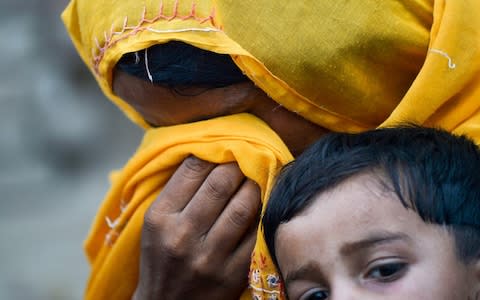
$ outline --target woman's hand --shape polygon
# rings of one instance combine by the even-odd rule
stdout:
[[[255,183],[245,178],[235,163],[217,165],[200,160],[194,157],[189,157],[178,168],[156,200],[146,212],[142,235],[139,282],[134,296],[134,300],[159,299],[238,299],[247,285],[250,256],[255,242],[257,219],[260,203],[260,189]]]

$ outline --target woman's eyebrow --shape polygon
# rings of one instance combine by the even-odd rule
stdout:
[[[366,237],[360,240],[352,242],[345,243],[340,249],[340,253],[343,257],[350,256],[352,253],[365,250],[379,245],[379,244],[383,244],[401,240],[411,244],[413,241],[411,237],[404,233],[391,232],[387,231],[381,231],[379,232],[375,232],[370,234]]]

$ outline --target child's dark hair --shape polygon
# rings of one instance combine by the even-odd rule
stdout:
[[[472,141],[463,136],[455,136],[443,130],[407,125],[398,127],[378,129],[358,134],[336,133],[328,134],[312,146],[292,163],[286,166],[280,175],[273,190],[262,222],[267,245],[275,262],[275,234],[280,224],[287,222],[307,207],[318,194],[334,187],[345,180],[357,174],[364,173],[374,174],[381,184],[394,192],[404,206],[417,212],[422,219],[426,222],[445,226],[452,234],[455,240],[458,257],[465,263],[480,258],[480,150]]]

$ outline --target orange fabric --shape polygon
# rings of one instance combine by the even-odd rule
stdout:
[[[92,273],[87,290],[86,299],[130,299],[137,283],[139,259],[141,229],[145,212],[177,167],[187,156],[192,154],[201,159],[217,163],[237,162],[243,173],[258,184],[261,189],[263,202],[265,204],[277,170],[292,159],[291,154],[277,135],[263,122],[250,114],[240,114],[189,124],[148,130],[142,143],[135,154],[121,171],[113,176],[112,187],[101,206],[85,244],[87,255],[92,265]],[[258,239],[263,240],[263,234],[259,233]],[[276,274],[274,269],[269,269],[272,274]]]
[[[264,0],[198,0],[194,1],[162,0],[119,1],[113,0],[72,0],[62,16],[71,37],[80,55],[94,75],[104,93],[133,121],[147,129],[148,125],[139,113],[112,92],[112,70],[123,54],[144,49],[156,44],[179,40],[213,52],[229,54],[244,73],[278,103],[311,121],[331,130],[353,132],[405,122],[414,122],[422,125],[442,127],[454,133],[469,135],[480,144],[480,0],[451,1],[441,0],[286,1],[279,5],[276,1]],[[130,295],[137,275],[125,272],[121,287],[108,277],[117,276],[112,270],[98,268],[107,261],[127,267],[126,263],[109,259],[115,251],[105,250],[94,256],[87,246],[93,265],[92,277],[86,297],[93,300],[99,289],[118,290],[116,295]],[[273,267],[270,263],[268,253],[260,240],[257,244],[252,265],[251,283],[253,295],[266,299],[277,296],[281,288],[270,274]],[[118,207],[103,205],[99,217],[118,212]],[[122,233],[117,241],[129,239],[132,244],[138,244],[139,236],[132,234],[127,237]],[[173,170],[163,170],[156,180],[166,180]],[[99,235],[97,243],[103,239],[103,231],[94,230],[89,239],[94,239],[94,233]],[[112,286],[94,286],[97,280],[109,281]],[[142,214],[147,204],[139,205],[133,216]],[[116,181],[111,191],[126,188]],[[156,135],[161,145],[166,136]]]
[[[330,130],[354,132],[404,121],[442,127],[480,139],[478,129],[471,124],[479,113],[480,105],[478,100],[480,59],[480,4],[477,0],[458,1],[432,0],[344,1],[304,2],[292,1],[280,5],[268,0],[222,1],[200,0],[194,1],[162,0],[124,1],[105,0],[97,1],[73,0],[63,14],[63,18],[78,51],[95,76],[105,94],[135,122],[146,128],[150,127],[135,110],[111,91],[112,69],[123,54],[173,40],[180,40],[201,48],[220,53],[230,54],[239,67],[273,99],[289,109]]]

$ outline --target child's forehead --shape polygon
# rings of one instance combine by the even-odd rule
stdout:
[[[290,221],[280,226],[279,231],[283,228],[314,227],[323,230],[327,236],[344,230],[343,237],[351,236],[357,236],[368,231],[388,230],[396,232],[416,232],[420,226],[427,225],[414,210],[405,207],[393,191],[384,185],[375,174],[364,173],[350,177],[339,184],[315,196],[308,207]]]
[[[330,210],[337,215],[340,211],[350,215],[362,213],[368,214],[375,213],[378,209],[374,209],[381,206],[404,206],[398,198],[395,192],[390,186],[389,182],[383,175],[370,172],[364,172],[350,176],[339,183],[325,190],[319,192],[311,199],[311,203],[300,215],[310,214],[313,211],[324,213]],[[372,209],[368,209],[370,206]]]
[[[414,210],[405,207],[393,192],[381,188],[367,173],[352,178],[327,191],[316,196],[311,205],[304,211],[289,221],[280,225],[276,235],[276,251],[279,256],[288,257],[280,252],[288,251],[295,254],[296,259],[301,261],[303,256],[313,253],[327,257],[341,257],[341,249],[348,245],[353,245],[361,241],[382,240],[387,240],[400,247],[421,253],[425,243],[432,239],[436,243],[453,248],[454,242],[449,232],[440,226],[424,222]],[[298,244],[298,249],[289,249],[296,246]]]

